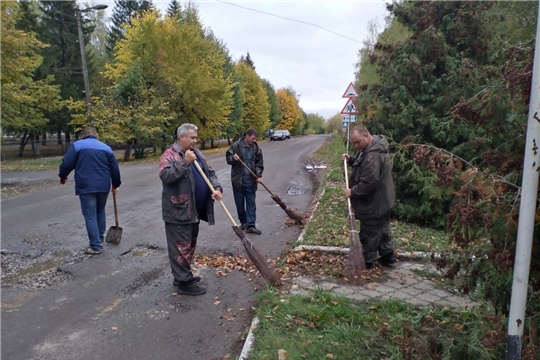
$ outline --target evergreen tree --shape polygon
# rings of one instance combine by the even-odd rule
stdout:
[[[116,43],[123,38],[125,33],[124,24],[130,25],[132,18],[139,15],[145,11],[152,10],[154,7],[151,0],[115,0],[115,5],[112,17],[111,18],[112,24],[107,39],[107,51],[111,54],[113,53]]]
[[[265,79],[262,79],[262,83],[268,97],[268,101],[270,105],[270,112],[269,116],[270,120],[270,125],[269,123],[270,128],[275,128],[279,124],[281,120],[281,116],[279,103],[277,98],[275,89],[269,80]]]
[[[239,62],[244,63],[250,67],[254,70],[256,69],[254,65],[254,63],[248,51],[246,57],[245,57],[242,55],[239,61]]]
[[[178,0],[172,0],[169,4],[169,5],[166,11],[168,16],[172,18],[175,18],[180,19],[182,14],[182,11],[180,3],[179,4]]]
[[[51,45],[42,50],[44,61],[35,74],[37,79],[45,79],[53,74],[55,83],[60,85],[62,99],[66,100],[71,98],[76,100],[85,98],[84,89],[84,79],[82,73],[82,64],[77,25],[77,17],[78,5],[74,0],[68,1],[40,1],[40,7],[42,14],[38,38],[41,42]],[[65,132],[68,140],[71,128],[68,124],[71,118],[70,112],[65,108],[47,115],[49,121],[48,131],[57,132],[59,139],[61,132]],[[85,44],[89,43],[93,27],[82,13],[83,36]],[[87,55],[89,74],[94,71],[91,53]]]

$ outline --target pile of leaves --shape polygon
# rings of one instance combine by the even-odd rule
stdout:
[[[276,268],[276,271],[282,283],[288,283],[294,278],[301,276],[308,276],[313,277],[322,276],[326,276],[337,279],[347,280],[344,276],[344,270],[347,260],[347,256],[343,255],[304,251],[296,252],[290,250],[283,255],[274,259],[268,259],[267,261],[271,266]],[[216,254],[212,255],[195,255],[194,267],[203,266],[207,266],[216,269],[214,273],[218,276],[226,277],[232,270],[241,271],[251,276],[260,276],[259,272],[253,264],[248,258],[241,255]],[[385,278],[386,272],[381,269],[376,267],[363,277],[364,280],[376,281]]]

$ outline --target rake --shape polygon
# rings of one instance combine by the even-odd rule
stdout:
[[[350,249],[347,263],[344,270],[346,276],[351,282],[356,283],[360,281],[362,271],[366,270],[366,266],[361,244],[356,224],[356,220],[351,203],[350,198],[347,198],[348,210],[348,216],[350,235]],[[345,158],[344,163],[344,171],[345,175],[346,189],[349,189],[348,170],[347,160]]]
[[[218,200],[219,203],[227,215],[229,219],[233,224],[232,228],[236,234],[240,239],[249,258],[256,267],[264,279],[265,279],[270,283],[274,284],[279,281],[274,269],[270,267],[265,258],[261,253],[256,250],[253,244],[240,229],[222,201]],[[213,195],[215,190],[204,172],[196,161],[194,161],[195,166],[207,184]]]
[[[274,201],[286,212],[290,219],[294,221],[296,224],[301,225],[305,222],[303,222],[303,217],[297,214],[292,210],[288,208],[286,204],[278,197],[280,196],[275,195],[264,183],[260,182],[260,183],[269,193]],[[240,158],[236,161],[238,161],[257,179],[259,178]]]

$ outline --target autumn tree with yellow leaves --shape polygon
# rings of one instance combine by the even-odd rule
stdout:
[[[103,99],[97,99],[93,115],[94,126],[108,130],[101,135],[106,141],[124,143],[165,143],[173,141],[172,136],[176,127],[185,122],[193,123],[199,127],[199,138],[204,139],[219,138],[228,125],[232,104],[232,86],[230,78],[225,74],[226,55],[220,49],[217,43],[206,37],[194,7],[188,7],[181,10],[187,13],[182,18],[174,18],[163,16],[157,11],[146,12],[139,18],[133,19],[131,25],[126,27],[125,38],[116,44],[114,61],[106,66],[105,76],[112,83]],[[81,125],[82,117],[74,118],[74,123]]]
[[[23,134],[19,155],[22,156],[22,152],[27,136],[31,137],[43,130],[48,121],[44,112],[59,109],[63,104],[60,98],[60,90],[58,86],[52,84],[54,79],[51,75],[45,79],[36,81],[32,77],[35,71],[41,64],[43,59],[39,51],[47,45],[37,40],[34,33],[22,31],[15,27],[19,12],[18,4],[14,1],[1,1],[0,5],[1,9],[1,46],[2,51],[1,74],[2,94],[1,98],[2,118],[2,131],[14,132]]]
[[[301,109],[299,105],[297,97],[293,89],[288,88],[283,88],[276,91],[276,95],[278,99],[281,115],[281,119],[280,123],[275,128],[280,129],[288,130],[294,134],[299,132],[299,129],[301,129],[305,120]]]
[[[251,127],[258,131],[261,135],[270,123],[269,114],[270,116],[270,105],[268,101],[268,96],[264,87],[262,81],[253,68],[244,62],[240,62],[235,65],[235,74],[241,87],[241,89],[243,96],[243,105],[244,113],[241,122],[243,131]]]

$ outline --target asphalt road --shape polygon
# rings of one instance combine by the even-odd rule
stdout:
[[[243,344],[241,340],[251,321],[257,291],[265,286],[261,278],[234,271],[225,277],[216,275],[215,268],[199,268],[207,294],[194,297],[173,294],[172,277],[167,259],[164,227],[161,216],[161,185],[157,173],[157,165],[126,165],[121,167],[123,183],[118,194],[120,225],[123,229],[122,243],[117,246],[105,244],[103,254],[96,256],[82,255],[88,242],[78,199],[74,194],[73,174],[65,186],[50,183],[37,191],[1,200],[2,243],[3,261],[9,256],[19,256],[35,265],[19,273],[26,275],[46,269],[60,269],[64,281],[49,286],[25,287],[15,285],[2,288],[1,358],[10,360],[55,359],[171,359],[202,360],[223,359],[228,353],[237,358]],[[312,153],[326,140],[327,136],[304,136],[284,141],[261,143],[265,162],[264,183],[290,207],[302,214],[309,209],[314,191],[314,176],[304,168]],[[277,257],[301,232],[300,226],[289,227],[285,222],[286,215],[260,185],[257,195],[257,224],[263,235],[248,235],[258,250],[268,257]],[[216,202],[216,226],[202,225],[196,254],[245,254],[241,244],[231,228],[231,223]],[[230,180],[230,169],[221,153],[208,156],[209,163],[215,170],[224,188],[224,203],[237,221]],[[33,173],[2,173],[2,181],[36,181],[57,180],[57,171]],[[114,224],[112,199],[108,200],[107,228]]]

